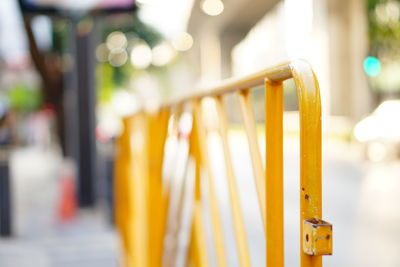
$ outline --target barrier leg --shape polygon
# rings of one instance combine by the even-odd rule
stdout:
[[[266,208],[267,214],[266,219],[267,267],[284,267],[284,233],[283,188],[283,103],[283,86],[281,82],[277,83],[266,81],[265,84],[266,106]]]

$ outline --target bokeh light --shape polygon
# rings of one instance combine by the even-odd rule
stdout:
[[[144,42],[140,42],[134,46],[131,52],[131,62],[133,66],[139,69],[144,69],[148,67],[151,63],[152,61],[152,51],[148,45]]]
[[[211,16],[216,16],[222,13],[224,9],[224,5],[222,1],[220,0],[206,0],[202,3],[201,7],[204,13]]]
[[[126,49],[127,45],[127,39],[124,33],[117,31],[115,31],[108,35],[106,42],[107,46],[110,51]]]
[[[153,53],[152,60],[152,64],[156,66],[163,66],[169,63],[173,58],[175,54],[175,52],[171,46],[166,42],[165,42],[158,45],[152,49],[152,55]]]
[[[367,57],[364,61],[364,70],[368,76],[377,76],[381,71],[381,64],[378,58],[369,56],[371,57]]]
[[[115,67],[119,67],[123,65],[127,62],[128,58],[128,55],[126,51],[124,50],[118,50],[116,51],[111,51],[111,52],[108,59],[111,65]]]
[[[389,1],[385,3],[378,4],[375,10],[375,16],[377,21],[381,24],[395,23],[399,20],[400,16],[400,3],[396,1]]]
[[[175,49],[179,51],[186,51],[190,49],[193,45],[193,38],[190,34],[186,32],[183,32],[180,34],[172,40],[172,44]]]
[[[119,89],[115,91],[111,100],[111,105],[113,112],[117,115],[121,117],[124,117],[129,115],[135,112],[138,108],[138,104],[133,94],[126,90],[120,89]]]
[[[106,62],[108,60],[110,52],[106,44],[105,43],[101,43],[103,44],[98,45],[96,49],[96,59],[100,62]]]

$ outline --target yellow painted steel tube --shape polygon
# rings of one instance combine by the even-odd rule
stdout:
[[[284,267],[284,229],[283,178],[283,89],[282,82],[275,82],[265,81],[266,108],[266,207],[267,211],[266,224],[266,243],[267,251],[266,258],[268,267]]]
[[[172,230],[170,236],[172,240],[173,237],[173,245],[170,251],[168,262],[166,261],[165,267],[171,266],[171,267],[175,266],[177,259],[179,251],[178,250],[179,237],[179,233],[182,223],[183,209],[185,197],[186,182],[185,178],[183,182],[182,181],[181,189],[178,200],[176,204],[176,214],[175,212],[171,218],[170,218],[173,225],[170,230]]]
[[[265,183],[264,169],[258,141],[258,138],[256,126],[256,122],[254,117],[254,113],[252,109],[249,90],[238,91],[238,95],[240,106],[240,108],[247,136],[253,169],[255,182],[258,196],[259,205],[263,223],[265,229],[266,219],[266,188]]]
[[[165,218],[166,211],[165,202],[163,198],[162,175],[162,168],[164,152],[164,146],[167,133],[169,114],[169,109],[164,109],[155,114],[147,114],[148,126],[148,133],[147,135],[150,141],[147,142],[149,154],[148,156],[149,160],[148,164],[149,180],[148,209],[149,221],[149,240],[148,257],[149,267],[161,267],[163,242],[165,226]]]
[[[223,103],[222,97],[217,97],[215,98],[217,113],[219,120],[219,127],[222,144],[224,155],[226,174],[229,195],[232,212],[232,217],[238,253],[239,258],[240,266],[249,267],[251,266],[249,254],[248,249],[248,245],[244,222],[244,221],[241,209],[239,194],[237,186],[237,182],[235,176],[229,147],[228,138],[228,133],[227,118]]]
[[[213,175],[212,173],[208,155],[207,136],[203,123],[202,109],[200,100],[198,100],[193,102],[194,108],[194,120],[198,144],[199,153],[201,161],[201,165],[203,168],[207,182],[208,193],[211,213],[211,218],[213,233],[214,242],[216,253],[217,265],[220,267],[226,267],[227,265],[226,254],[224,246],[223,233],[222,226],[218,204],[218,201],[213,181]]]
[[[193,223],[192,236],[191,247],[193,248],[191,252],[192,256],[192,263],[197,267],[209,267],[209,260],[207,248],[206,232],[205,232],[203,212],[202,206],[201,177],[201,159],[198,146],[199,144],[196,126],[197,128],[196,122],[194,122],[191,137],[191,154],[194,158],[196,163],[195,190],[194,193],[194,208]]]
[[[194,247],[194,251],[195,255],[194,256],[196,267],[209,267],[208,259],[208,255],[206,243],[206,233],[204,227],[204,220],[202,212],[202,206],[200,201],[196,201],[194,206],[193,227],[193,240],[192,240]]]
[[[127,203],[126,195],[124,190],[125,188],[124,183],[126,179],[127,165],[127,160],[129,156],[129,137],[127,129],[127,120],[126,118],[123,120],[124,130],[121,136],[117,139],[115,153],[115,168],[114,177],[115,175],[114,184],[114,209],[115,223],[117,228],[120,232],[122,239],[123,243],[125,243],[124,239],[126,236],[123,231],[124,231],[124,219],[123,214],[125,213],[124,208]],[[123,248],[127,245],[123,244]]]
[[[131,138],[132,160],[132,178],[131,176],[132,184],[133,198],[132,202],[133,206],[132,238],[133,242],[133,266],[148,266],[149,232],[148,201],[147,203],[149,187],[148,157],[149,153],[147,143],[149,141],[147,133],[148,127],[147,119],[144,113],[141,112],[133,117],[132,127],[135,129],[132,134]]]
[[[319,86],[316,77],[308,63],[301,61],[294,61],[288,65],[289,77],[293,77],[297,88],[299,102],[300,118],[300,218],[299,222],[301,231],[300,236],[303,237],[303,221],[309,219],[322,219],[322,191],[321,168],[321,110]],[[308,255],[303,252],[303,243],[300,239],[300,255],[302,267],[318,267],[322,266],[322,256],[312,256]],[[268,199],[268,190],[267,192],[267,226],[268,224],[268,216],[272,217],[276,215],[280,216],[280,211],[276,214],[269,210]],[[281,245],[271,249],[276,254],[283,258],[283,247]],[[283,223],[283,218],[281,222],[276,222],[276,230],[281,232],[280,228]],[[283,262],[271,263],[266,266],[282,266]],[[275,81],[270,79],[267,84],[274,85],[277,81],[281,81],[281,77]],[[276,129],[267,129],[267,143],[268,141],[268,131],[276,134]],[[268,245],[271,239],[267,238],[267,253],[268,255]],[[267,150],[267,165],[269,160]],[[274,105],[267,100],[267,104]],[[272,153],[279,153],[278,149]],[[266,125],[269,125],[267,117]],[[283,73],[280,77],[287,75]],[[268,174],[268,164],[266,168]],[[267,190],[269,184],[267,181]],[[283,243],[283,234],[281,234],[282,238]],[[269,261],[267,256],[267,264]]]
[[[179,253],[178,249],[180,228],[181,228],[183,212],[187,183],[186,177],[188,164],[189,164],[190,142],[190,138],[188,141],[188,137],[180,134],[179,140],[181,149],[185,150],[185,156],[182,162],[185,163],[176,169],[182,169],[182,172],[177,173],[175,172],[170,181],[170,196],[167,225],[166,232],[166,240],[168,241],[166,244],[163,259],[163,266],[175,266]],[[185,148],[186,146],[187,150]]]
[[[322,219],[322,182],[321,175],[322,171],[321,164],[321,115],[320,92],[317,79],[310,66],[306,63],[301,61],[291,63],[291,70],[297,89],[299,102],[300,118],[300,212],[300,216],[301,238],[303,235],[303,221],[309,219]],[[322,256],[312,256],[308,255],[303,252],[303,242],[300,240],[301,249],[300,254],[302,267],[318,267],[322,266]]]
[[[181,212],[182,210],[185,191],[185,171],[177,173],[176,170],[172,170],[169,178],[165,185],[167,193],[167,198],[168,204],[166,212],[165,237],[162,265],[166,267],[170,266],[174,266],[177,256],[178,237],[181,224]],[[178,127],[180,126],[176,125],[177,127],[175,134],[177,134],[178,146],[175,152],[176,160],[183,157],[182,150],[187,143],[188,149],[186,157],[182,160],[186,161],[176,169],[186,169],[188,163],[189,147],[190,147],[188,137],[180,136]],[[173,119],[178,123],[182,114],[182,112],[179,107],[179,110],[175,111]]]
[[[117,140],[116,151],[115,186],[115,216],[117,228],[121,235],[122,247],[124,252],[123,265],[129,267],[134,265],[134,254],[133,245],[134,241],[133,234],[133,189],[131,177],[132,175],[132,151],[130,145],[130,140],[132,133],[132,123],[133,117],[128,117],[123,119],[124,131],[120,138]]]
[[[162,105],[165,107],[174,106],[197,99],[197,100],[201,99],[205,97],[209,97],[231,93],[235,91],[242,90],[258,86],[263,85],[264,81],[266,78],[272,81],[282,81],[287,79],[292,78],[292,70],[295,65],[298,65],[303,63],[308,64],[301,60],[296,60],[298,61],[288,62],[266,69],[245,77],[237,79],[233,78],[222,81],[222,82],[210,87],[196,89],[194,92],[185,96],[167,101]]]

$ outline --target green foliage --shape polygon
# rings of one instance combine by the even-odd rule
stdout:
[[[98,94],[97,94],[99,102],[108,102],[111,100],[113,87],[113,68],[110,64],[106,63],[103,63],[99,64],[96,70],[96,79],[98,83]]]
[[[11,108],[20,111],[30,111],[39,108],[42,102],[42,98],[39,90],[29,88],[21,84],[17,84],[8,92],[8,96]]]
[[[386,50],[385,52],[391,53],[397,57],[400,57],[400,23],[399,19],[393,20],[388,19],[386,22],[379,20],[379,10],[385,10],[385,8],[390,9],[390,8],[386,6],[389,2],[400,5],[400,0],[368,0],[367,3],[368,18],[369,28],[369,35],[370,39],[371,51],[373,55],[377,55],[381,50]]]
[[[375,90],[381,92],[400,92],[400,77],[398,74],[400,63],[400,0],[367,0],[367,7],[369,32],[370,50],[369,54],[378,58],[382,66],[382,70],[379,75],[370,78],[371,87]]]
[[[105,17],[100,21],[101,37],[101,41],[104,42],[109,34],[115,31],[123,32],[130,40],[140,39],[146,42],[151,48],[162,42],[163,36],[157,31],[148,25],[144,24],[138,17],[136,11],[135,13]],[[116,67],[111,66],[107,61],[99,64],[96,70],[96,77],[98,84],[98,100],[101,102],[109,102],[115,89],[120,88],[129,87],[129,83],[133,75],[137,73],[135,68],[130,64],[128,58],[128,62],[122,66]],[[151,72],[156,71],[161,71],[160,68],[151,66],[147,70]],[[131,42],[127,50],[130,49]]]
[[[104,25],[102,35],[102,39],[105,40],[110,33],[114,31],[120,31],[126,34],[132,34],[143,40],[151,47],[155,46],[163,40],[163,36],[156,30],[152,27],[143,23],[138,17],[136,11],[135,13],[123,16],[122,15],[119,19],[115,18],[109,18],[106,25]]]
[[[63,53],[66,47],[68,35],[68,31],[71,30],[68,26],[67,21],[64,19],[58,19],[60,20],[56,20],[53,22],[53,26],[52,43],[53,43],[52,52],[56,53],[60,55]]]

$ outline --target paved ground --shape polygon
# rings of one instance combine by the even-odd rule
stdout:
[[[345,143],[325,141],[323,167],[324,219],[334,224],[334,255],[324,258],[324,266],[359,267],[389,267],[400,266],[400,181],[400,162],[368,163],[361,160],[354,147]],[[7,267],[60,267],[98,267],[118,266],[119,249],[116,234],[108,225],[102,213],[93,212],[80,214],[74,223],[59,225],[55,223],[54,211],[57,195],[57,184],[55,179],[59,162],[54,154],[44,154],[37,151],[27,150],[22,152],[13,160],[19,166],[16,181],[19,193],[15,196],[17,217],[17,237],[12,239],[0,239],[0,267]],[[246,228],[250,243],[251,257],[253,266],[265,266],[265,245],[254,187],[251,177],[251,168],[243,136],[234,136],[231,140],[235,154],[234,163],[244,209]],[[286,266],[298,266],[299,241],[298,230],[298,177],[299,167],[297,142],[289,139],[285,144],[285,210]],[[230,211],[227,204],[227,195],[223,170],[216,166],[224,166],[219,156],[217,139],[209,144],[214,153],[212,160],[217,178],[216,183],[222,208],[224,228],[230,267],[238,266],[230,219]]]
[[[57,207],[59,200],[59,180],[61,164],[60,154],[55,151],[45,151],[35,148],[27,148],[16,151],[12,156],[13,183],[14,193],[13,199],[14,205],[14,225],[15,237],[8,239],[0,239],[0,267],[109,267],[118,266],[119,251],[116,233],[107,222],[107,220],[101,210],[95,211],[82,211],[77,214],[76,218],[70,221],[61,223],[57,220]]]
[[[0,266],[5,267],[89,267],[109,267],[118,266],[118,260],[117,239],[114,231],[103,227],[93,227],[94,224],[98,224],[97,220],[92,219],[83,220],[81,217],[78,221],[68,226],[60,227],[53,234],[32,238],[28,238],[0,239]]]

